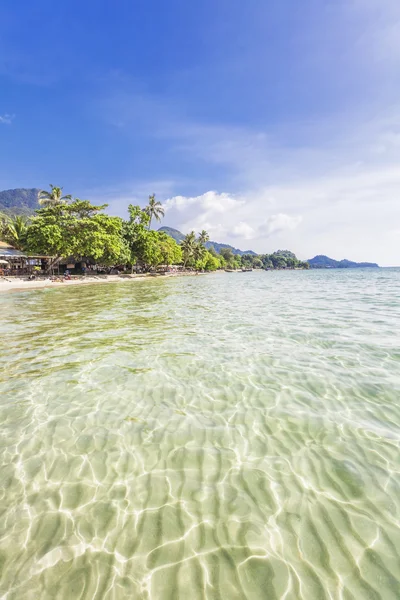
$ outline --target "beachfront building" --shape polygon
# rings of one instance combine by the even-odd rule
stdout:
[[[46,273],[53,259],[51,256],[37,255],[28,255],[21,251],[14,248],[6,242],[0,241],[0,270],[3,275],[14,276],[29,275],[35,272],[39,273]]]

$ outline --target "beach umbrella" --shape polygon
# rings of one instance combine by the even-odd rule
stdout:
[[[9,264],[8,261],[4,260],[0,260],[0,265],[7,265]]]

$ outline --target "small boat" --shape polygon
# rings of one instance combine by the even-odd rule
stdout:
[[[242,272],[251,272],[254,270],[251,268],[242,268]]]
[[[238,272],[236,270],[232,269],[225,269],[225,272],[232,273]]]

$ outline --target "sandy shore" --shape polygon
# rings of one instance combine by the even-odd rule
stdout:
[[[195,275],[196,273],[186,272],[188,273],[169,273],[164,276],[155,277],[149,274],[141,275],[122,275],[124,276],[112,275],[95,277],[84,277],[74,278],[70,280],[53,281],[49,279],[42,279],[29,281],[25,279],[4,278],[0,278],[0,293],[20,291],[28,291],[36,289],[66,287],[80,285],[89,285],[109,283],[129,282],[136,281],[150,280],[158,278],[179,277]]]

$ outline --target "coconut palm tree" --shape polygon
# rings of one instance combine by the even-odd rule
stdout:
[[[150,219],[148,229],[150,230],[151,226],[151,222],[153,217],[158,221],[162,221],[161,220],[165,213],[161,203],[155,199],[155,194],[149,196],[149,202],[148,206],[143,210],[149,215]]]
[[[199,240],[197,240],[195,244],[194,250],[193,253],[193,257],[195,261],[196,262],[200,260],[204,257],[206,250],[202,243],[201,244]]]
[[[10,217],[5,223],[3,227],[3,236],[6,242],[10,244],[15,248],[19,250],[23,249],[26,239],[26,235],[28,227],[29,220],[28,216],[23,215],[18,216]]]
[[[0,239],[4,239],[1,237],[4,235],[6,228],[6,226],[9,220],[9,217],[5,214],[0,212]]]
[[[38,195],[38,200],[40,205],[45,206],[53,206],[63,204],[72,199],[72,195],[63,195],[62,190],[64,189],[61,187],[57,187],[50,184],[50,191],[41,190]]]
[[[183,253],[184,263],[183,268],[185,268],[188,261],[194,254],[197,246],[196,241],[196,236],[194,231],[187,234],[181,243],[182,253]]]
[[[209,241],[210,237],[208,233],[204,230],[203,229],[199,235],[198,240],[198,241],[201,245],[205,245],[205,243]]]

